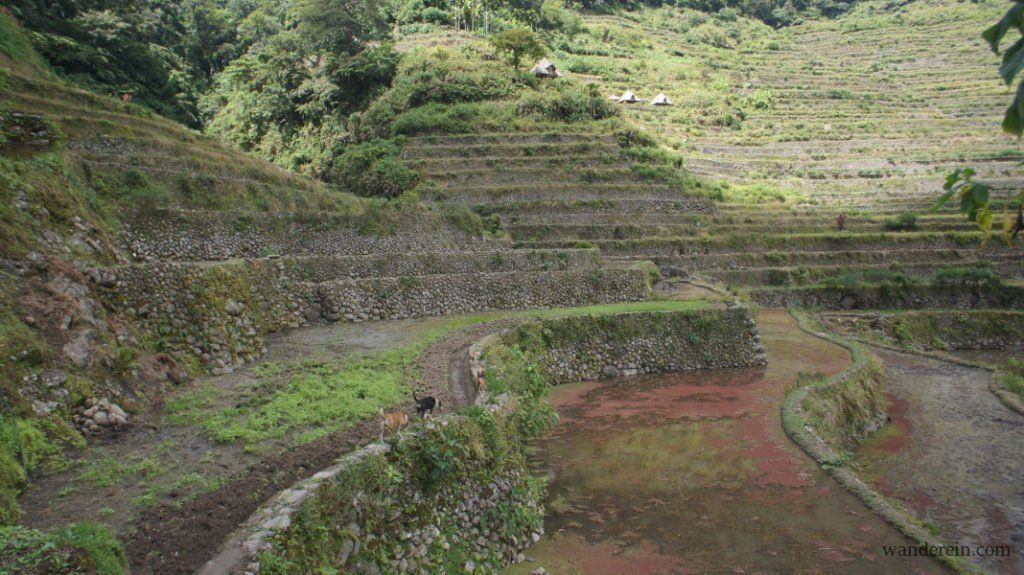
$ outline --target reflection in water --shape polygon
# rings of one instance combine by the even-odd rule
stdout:
[[[918,559],[911,563],[882,556],[882,544],[905,545],[903,538],[840,488],[786,438],[779,423],[779,402],[800,371],[835,373],[849,360],[839,348],[796,332],[790,316],[766,311],[759,322],[769,353],[769,368],[703,371],[631,378],[562,386],[551,395],[562,419],[558,427],[535,444],[532,462],[536,473],[550,478],[546,536],[526,554],[534,560],[509,568],[508,573],[528,573],[541,565],[551,574],[640,575],[691,573],[911,573],[942,572],[934,563]]]

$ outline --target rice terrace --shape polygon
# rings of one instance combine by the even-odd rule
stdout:
[[[0,19],[0,575],[448,574],[571,575],[1024,573],[1024,0],[4,0]]]

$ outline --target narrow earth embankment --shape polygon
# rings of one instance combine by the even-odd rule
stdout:
[[[845,349],[801,332],[794,319],[784,311],[765,310],[757,322],[768,353],[768,368],[713,370],[630,378],[561,386],[551,396],[562,418],[559,425],[536,444],[535,469],[550,480],[545,538],[527,552],[528,561],[505,572],[522,575],[542,566],[550,573],[600,575],[729,572],[938,573],[944,568],[926,559],[884,558],[882,545],[907,545],[907,540],[838,485],[787,438],[779,422],[779,403],[802,373],[836,374],[850,363]]]
[[[917,517],[935,527],[943,540],[973,549],[979,546],[1002,546],[1011,549],[1010,556],[970,558],[992,573],[1024,573],[1024,560],[1019,553],[1024,537],[1024,491],[1020,485],[1024,473],[1024,417],[1008,409],[988,388],[990,372],[917,355],[876,349],[875,353],[885,364],[890,380],[888,388],[893,423],[859,448],[855,460],[862,476],[881,492],[899,501]]]

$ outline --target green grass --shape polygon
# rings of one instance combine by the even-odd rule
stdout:
[[[169,470],[168,464],[160,452],[166,451],[158,446],[154,454],[146,456],[135,455],[126,457],[106,457],[91,461],[84,467],[79,477],[83,481],[99,487],[110,487],[116,485],[126,478],[135,477],[144,479],[159,476]]]
[[[1021,360],[1009,359],[1001,374],[1001,381],[1004,387],[1005,387],[1022,399],[1024,399],[1024,361]]]
[[[44,532],[19,526],[0,527],[0,573],[24,575],[43,573],[50,575],[122,575],[129,571],[123,549],[108,527],[94,523],[79,523],[64,526],[49,532]]]
[[[10,66],[21,73],[42,77],[52,77],[53,73],[43,59],[34,49],[31,42],[19,26],[15,25],[10,15],[4,11],[0,11],[0,66]]]
[[[260,450],[283,440],[290,444],[300,444],[342,429],[387,407],[409,399],[412,384],[418,376],[415,365],[426,346],[456,329],[503,317],[548,318],[575,315],[688,310],[699,309],[707,304],[702,300],[677,301],[654,300],[623,304],[612,304],[503,313],[499,312],[426,320],[410,345],[384,351],[353,355],[335,361],[286,365],[272,362],[255,367],[253,372],[262,380],[240,394],[203,386],[167,401],[169,421],[179,425],[194,425],[213,440],[225,443],[243,443],[248,450]],[[99,464],[85,477],[94,481],[110,481],[127,473],[146,473],[145,459],[110,468]]]

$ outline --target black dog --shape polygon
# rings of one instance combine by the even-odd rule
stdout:
[[[435,408],[440,409],[440,404],[433,396],[427,396],[421,399],[417,399],[415,389],[413,392],[413,398],[417,405],[416,410],[419,417],[424,418],[428,412],[432,415]]]

